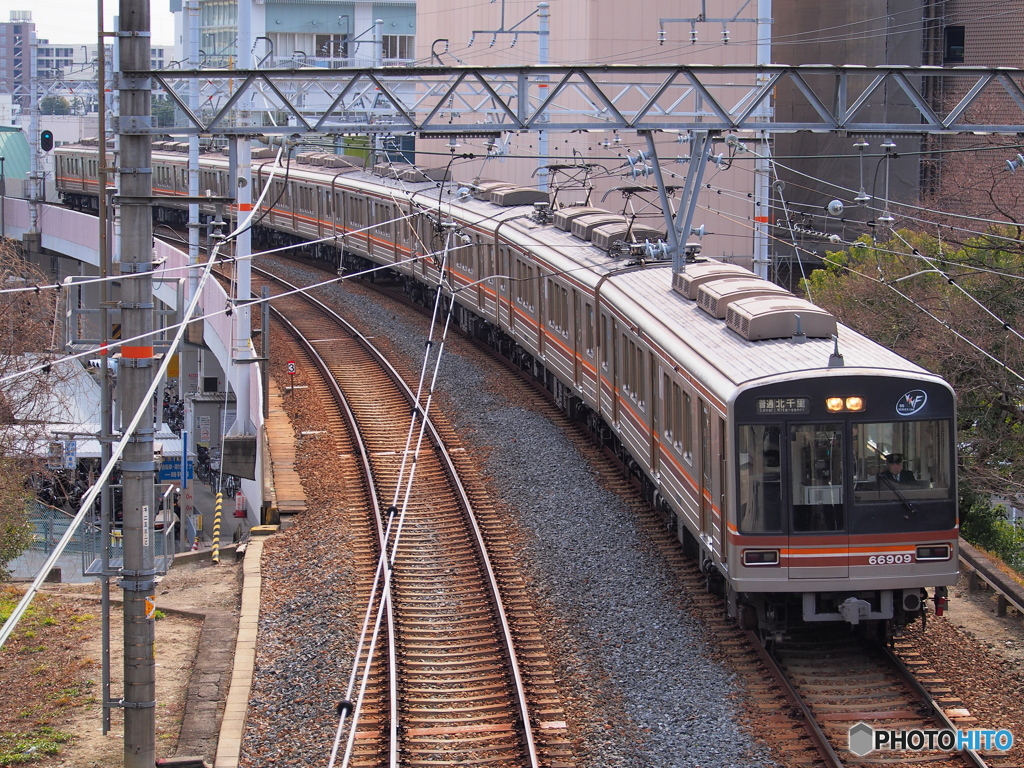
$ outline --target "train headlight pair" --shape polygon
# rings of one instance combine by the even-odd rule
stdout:
[[[859,412],[865,410],[865,403],[864,398],[857,396],[851,396],[849,397],[827,397],[826,402],[827,410],[832,413],[847,412]]]

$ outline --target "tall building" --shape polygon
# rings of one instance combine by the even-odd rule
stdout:
[[[333,2],[329,0],[300,0],[296,2],[278,2],[268,0],[251,4],[252,40],[249,44],[256,62],[263,67],[313,66],[318,67],[371,66],[380,54],[386,63],[408,62],[413,56],[416,27],[416,0],[384,0],[380,2]],[[199,0],[200,47],[203,67],[232,67],[237,63],[238,5],[237,0]],[[175,15],[175,59],[187,59],[188,44],[186,0],[171,0],[171,10]],[[376,20],[383,21],[380,45],[374,40]]]
[[[802,232],[829,232],[856,238],[865,231],[864,223],[884,214],[887,201],[916,201],[920,193],[922,137],[918,136],[892,136],[897,158],[885,160],[881,145],[886,137],[800,133],[775,135],[774,146],[780,184],[775,187],[774,253],[793,254],[791,238],[796,237],[801,258],[836,248],[819,236],[798,234]],[[773,62],[792,65],[821,64],[877,66],[933,64],[926,48],[928,19],[936,4],[926,0],[867,0],[861,3],[822,3],[818,0],[776,0],[773,30]],[[874,100],[857,114],[861,120],[916,122],[918,113],[902,93],[888,92],[884,100]],[[780,120],[814,120],[816,115],[790,84],[781,86],[775,94],[775,112]],[[827,216],[826,205],[835,198],[846,206],[841,217]],[[828,101],[835,85],[830,81],[812,83]],[[855,202],[858,196],[871,198],[862,204]],[[856,147],[857,142],[866,140],[867,146]]]
[[[595,64],[667,64],[754,65],[759,59],[768,60],[770,39],[758,40],[757,9],[765,3],[726,0],[713,4],[697,0],[647,0],[628,4],[615,0],[561,0],[545,3],[549,29],[546,59],[552,65]],[[666,226],[657,193],[634,191],[655,184],[650,176],[635,177],[628,160],[647,150],[646,140],[633,133],[615,134],[609,131],[578,134],[552,132],[548,135],[503,133],[498,142],[498,157],[480,141],[462,140],[458,153],[474,153],[488,160],[453,160],[453,172],[459,181],[498,179],[536,186],[544,177],[558,204],[586,202],[619,213],[636,214],[641,223],[664,232]],[[418,0],[417,55],[419,60],[453,66],[463,64],[485,66],[539,64],[544,54],[539,44],[540,5],[537,0],[485,0],[457,5],[445,0]],[[756,221],[764,215],[754,194],[760,183],[754,153],[746,152],[717,167],[708,165],[692,225],[705,227],[702,252],[750,266],[760,247]],[[666,133],[654,134],[666,186],[680,186],[686,178],[690,148],[685,135]],[[417,141],[417,160],[424,165],[442,165],[453,157],[443,141]],[[537,155],[549,156],[551,164],[572,165],[577,162],[594,166],[585,186],[579,183],[580,174],[569,169],[547,173],[538,167]],[[723,140],[713,152],[731,153]]]
[[[30,65],[31,37],[35,32],[36,26],[32,21],[31,11],[10,11],[10,22],[0,23],[0,88],[14,97],[14,102],[23,107],[28,104],[30,85]]]

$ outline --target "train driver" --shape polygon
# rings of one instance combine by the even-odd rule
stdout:
[[[908,485],[916,484],[917,480],[914,474],[911,470],[904,468],[902,453],[892,453],[885,456],[886,464],[886,470],[878,474],[879,479],[888,483],[896,483]]]

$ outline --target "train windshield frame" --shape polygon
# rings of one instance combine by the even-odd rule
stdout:
[[[860,377],[848,381],[829,379],[770,385],[740,393],[735,402],[734,441],[736,495],[735,524],[740,535],[777,535],[870,534],[917,530],[948,530],[956,527],[956,495],[954,426],[955,406],[951,392],[944,384]],[[834,391],[857,394],[865,405],[855,410],[833,412],[826,404]]]

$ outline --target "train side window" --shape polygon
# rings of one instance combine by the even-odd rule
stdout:
[[[547,278],[548,324],[564,336],[568,336],[568,292],[552,278]]]
[[[842,424],[795,424],[791,429],[790,440],[790,463],[789,470],[794,532],[845,531],[843,496],[844,468]]]
[[[612,341],[610,326],[607,315],[602,314],[600,318],[601,326],[601,364],[603,369],[607,372],[609,365],[610,350]]]
[[[595,345],[595,332],[594,313],[593,304],[585,303],[585,348],[588,356],[593,357]]]
[[[679,435],[679,442],[684,458],[692,464],[693,458],[693,402],[690,394],[680,388],[681,396],[680,407],[681,405],[681,429]]]

